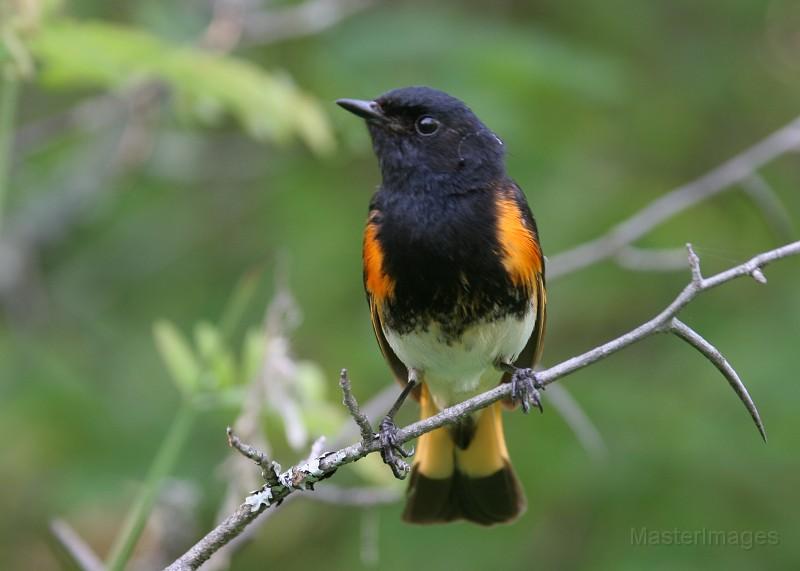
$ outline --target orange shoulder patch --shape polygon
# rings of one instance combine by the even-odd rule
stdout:
[[[542,273],[542,257],[540,248],[532,229],[526,223],[515,201],[511,197],[502,196],[497,199],[498,235],[499,243],[503,250],[503,263],[514,284],[533,290],[536,274]]]
[[[384,257],[383,250],[377,236],[378,228],[372,221],[372,215],[365,229],[363,244],[363,259],[364,279],[366,290],[372,297],[375,303],[379,306],[387,299],[391,298],[394,294],[395,283],[393,279],[384,272],[383,265]]]

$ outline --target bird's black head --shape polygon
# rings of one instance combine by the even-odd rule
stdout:
[[[446,192],[463,192],[482,187],[504,176],[503,144],[497,136],[483,124],[463,102],[443,92],[426,87],[408,87],[387,92],[373,101],[342,99],[336,101],[340,106],[366,120],[382,173],[384,188],[398,190],[411,189]]]

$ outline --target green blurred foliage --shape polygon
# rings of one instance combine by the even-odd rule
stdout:
[[[88,86],[115,89],[147,80],[161,80],[172,90],[178,116],[208,124],[218,123],[225,112],[236,118],[250,135],[257,139],[285,141],[288,136],[297,133],[313,149],[319,152],[331,151],[332,141],[327,120],[315,102],[293,86],[286,76],[269,74],[253,64],[227,56],[220,56],[187,47],[172,46],[147,33],[126,27],[98,22],[82,23],[60,21],[56,23],[45,23],[40,31],[34,35],[31,46],[34,55],[42,61],[41,78],[49,87],[73,87]]]
[[[5,299],[0,334],[0,430],[6,437],[0,461],[0,569],[56,569],[44,539],[47,519],[58,513],[70,521],[101,554],[106,552],[180,399],[179,388],[195,383],[196,359],[212,357],[221,378],[240,379],[266,304],[273,292],[268,278],[253,286],[253,301],[223,318],[241,275],[288,260],[289,285],[305,317],[292,339],[296,356],[308,361],[302,392],[339,409],[335,378],[346,365],[362,402],[390,379],[373,339],[360,284],[360,240],[367,204],[379,176],[364,127],[330,103],[337,97],[371,97],[404,84],[429,84],[462,97],[506,142],[509,170],[529,195],[549,255],[597,235],[664,192],[706,171],[792,119],[800,109],[796,33],[800,10],[792,0],[542,2],[398,2],[378,4],[316,35],[212,56],[188,45],[201,33],[210,15],[203,3],[79,0],[63,8],[75,21],[60,21],[28,42],[42,73],[25,87],[18,121],[21,138],[27,126],[68,109],[99,89],[118,89],[139,76],[156,77],[173,87],[168,111],[159,112],[149,153],[135,168],[107,173],[127,126],[124,115],[98,129],[87,122],[17,147],[4,230],[12,231],[34,204],[54,205],[71,193],[82,197],[80,222],[42,241],[23,288]],[[377,507],[379,568],[640,569],[789,569],[800,563],[797,432],[800,306],[798,262],[792,259],[768,268],[766,287],[742,280],[700,298],[683,317],[730,357],[760,408],[771,441],[764,447],[741,407],[713,366],[669,336],[655,338],[574,375],[564,383],[598,425],[610,449],[603,465],[590,459],[552,408],[542,416],[506,415],[509,448],[528,495],[529,510],[516,525],[487,530],[461,525],[414,529],[399,522],[400,505]],[[550,283],[545,364],[555,363],[635,326],[665,305],[686,282],[686,273],[631,273],[608,262]],[[237,557],[234,568],[363,568],[361,542],[373,513],[301,500],[285,506]],[[689,210],[643,238],[643,247],[674,247],[693,242],[709,274],[780,243],[746,195],[734,190]],[[200,530],[211,528],[225,484],[216,468],[230,453],[223,434],[238,408],[224,405],[203,413],[176,476],[194,482],[202,493]],[[634,546],[630,529],[776,530],[781,538],[778,546]],[[762,170],[798,226],[800,172],[796,156],[786,156]],[[336,474],[341,485],[360,482],[378,465]],[[337,150],[323,157],[307,150],[327,148],[327,122],[336,133]],[[275,453],[284,466],[297,455],[279,441]],[[186,115],[207,125],[206,129],[186,128]],[[289,144],[284,132],[301,137],[306,146]],[[314,428],[328,432],[337,418]],[[237,122],[218,122],[220,110]]]

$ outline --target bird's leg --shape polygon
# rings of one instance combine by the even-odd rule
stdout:
[[[538,379],[532,368],[519,368],[511,364],[505,363],[501,363],[497,365],[500,370],[511,374],[511,398],[513,403],[519,402],[524,413],[527,414],[533,405],[543,413],[540,390],[544,390],[544,386]]]
[[[419,381],[416,369],[409,369],[408,379],[400,394],[380,424],[378,435],[381,445],[381,455],[384,462],[390,466],[395,477],[399,479],[404,479],[409,470],[409,466],[403,459],[411,456],[414,452],[413,448],[409,450],[404,449],[397,441],[396,435],[398,429],[394,422],[394,417],[411,391],[416,387]]]

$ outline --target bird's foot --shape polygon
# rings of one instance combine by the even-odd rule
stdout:
[[[521,368],[514,371],[511,378],[511,398],[514,403],[520,403],[524,413],[527,414],[532,406],[538,408],[541,414],[543,410],[540,393],[540,390],[544,390],[544,386],[538,379],[533,369],[529,368]]]
[[[381,446],[381,455],[384,462],[390,466],[395,477],[399,479],[404,479],[410,470],[408,463],[402,459],[413,455],[414,451],[413,446],[409,451],[402,447],[397,441],[397,433],[398,429],[391,417],[387,416],[382,420],[378,434]]]

